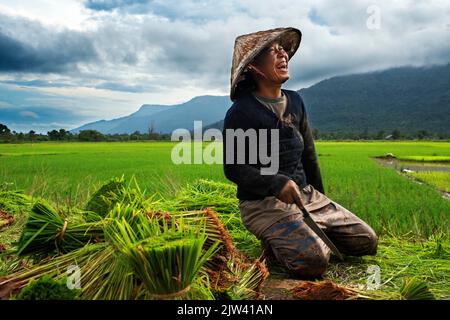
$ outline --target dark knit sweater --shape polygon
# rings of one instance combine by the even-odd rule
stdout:
[[[279,119],[276,115],[259,102],[250,92],[243,95],[235,101],[228,111],[224,120],[223,142],[224,148],[224,172],[226,177],[237,185],[237,197],[242,200],[251,200],[262,199],[268,196],[278,196],[281,190],[288,180],[293,179],[301,189],[310,183],[315,189],[324,194],[324,189],[311,129],[302,99],[296,91],[282,89],[287,98],[287,106],[283,117],[293,119],[292,125],[287,124]],[[248,155],[249,147],[247,138],[245,147],[246,159],[244,164],[227,163],[226,154],[227,139],[226,134],[226,129],[241,129],[245,131],[252,128],[256,130],[261,129],[279,129],[279,169],[277,173],[272,175],[262,175],[259,169],[263,166],[258,158],[257,164],[250,163]],[[236,155],[236,142],[234,150]],[[270,151],[270,141],[268,149]]]

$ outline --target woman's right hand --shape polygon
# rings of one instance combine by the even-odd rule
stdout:
[[[298,185],[292,180],[289,180],[284,186],[277,197],[279,200],[284,202],[288,204],[292,204],[295,203],[300,209],[304,208],[300,197],[300,193]]]

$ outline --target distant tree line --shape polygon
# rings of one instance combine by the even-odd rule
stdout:
[[[432,133],[425,130],[419,130],[414,133],[404,133],[397,129],[390,132],[388,132],[381,130],[375,133],[370,133],[367,129],[360,133],[330,132],[321,132],[317,129],[313,129],[313,133],[314,139],[325,140],[446,140],[450,139],[450,133],[445,134],[443,133]]]
[[[104,134],[95,130],[83,130],[78,133],[72,133],[63,129],[48,131],[47,134],[37,133],[31,130],[27,133],[12,131],[5,125],[0,123],[0,143],[34,142],[45,141],[66,141],[97,142],[101,141],[112,142],[130,141],[161,140],[167,141],[171,139],[171,134],[155,133],[152,126],[147,133],[140,133],[139,131],[129,134]],[[313,129],[313,135],[315,140],[445,140],[450,139],[450,134],[441,134],[431,133],[424,130],[420,130],[413,134],[408,133],[404,133],[396,129],[391,132],[379,131],[376,133],[370,133],[366,130],[360,133],[351,133],[321,132],[317,129]]]
[[[170,134],[155,133],[151,128],[148,133],[140,133],[139,131],[129,134],[102,134],[101,132],[94,130],[83,130],[77,133],[72,133],[64,129],[48,131],[47,134],[37,133],[35,131],[31,130],[27,133],[12,131],[5,125],[0,123],[0,143],[7,143],[30,142],[55,141],[67,141],[72,142],[76,141],[85,142],[97,142],[101,141],[110,142],[133,141],[146,140],[170,140],[171,136]]]

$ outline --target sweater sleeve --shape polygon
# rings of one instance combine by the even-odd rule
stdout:
[[[246,159],[245,164],[237,164],[235,160],[233,163],[228,163],[226,155],[230,152],[234,153],[233,159],[236,160],[237,147],[237,143],[234,143],[234,150],[229,150],[231,144],[228,140],[226,131],[229,130],[243,129],[244,131],[248,129],[246,124],[251,123],[242,113],[232,112],[236,110],[231,110],[227,114],[224,120],[223,135],[223,153],[224,173],[226,178],[238,185],[239,187],[244,189],[253,194],[265,197],[270,196],[278,197],[281,190],[290,178],[288,176],[280,174],[268,175],[262,175],[259,169],[248,164],[249,139],[245,139],[245,147]]]
[[[302,113],[303,113],[302,117],[300,121],[300,132],[304,140],[304,148],[301,159],[302,164],[305,171],[306,179],[308,184],[310,184],[317,190],[323,194],[325,194],[324,188],[319,165],[318,158],[315,148],[312,131],[304,105],[303,101],[301,101]]]

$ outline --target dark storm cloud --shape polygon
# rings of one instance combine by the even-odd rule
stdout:
[[[67,87],[74,86],[76,85],[65,82],[56,82],[44,80],[39,80],[35,79],[37,80],[10,80],[0,81],[0,83],[18,85],[16,86],[27,87]]]
[[[77,69],[77,63],[96,61],[97,55],[94,46],[88,36],[82,33],[68,30],[58,31],[47,28],[40,24],[35,22],[30,23],[27,19],[21,18],[13,18],[0,14],[0,72],[29,72],[42,73],[61,72]]]
[[[147,14],[149,13],[172,20],[182,20],[184,19],[194,21],[198,23],[204,23],[213,19],[226,19],[238,12],[242,13],[246,11],[244,6],[235,1],[228,1],[222,2],[214,0],[202,0],[204,1],[192,0],[176,1],[158,0],[154,1],[150,0],[86,0],[83,5],[90,10],[108,12],[113,11],[117,11],[121,13],[134,14]]]

